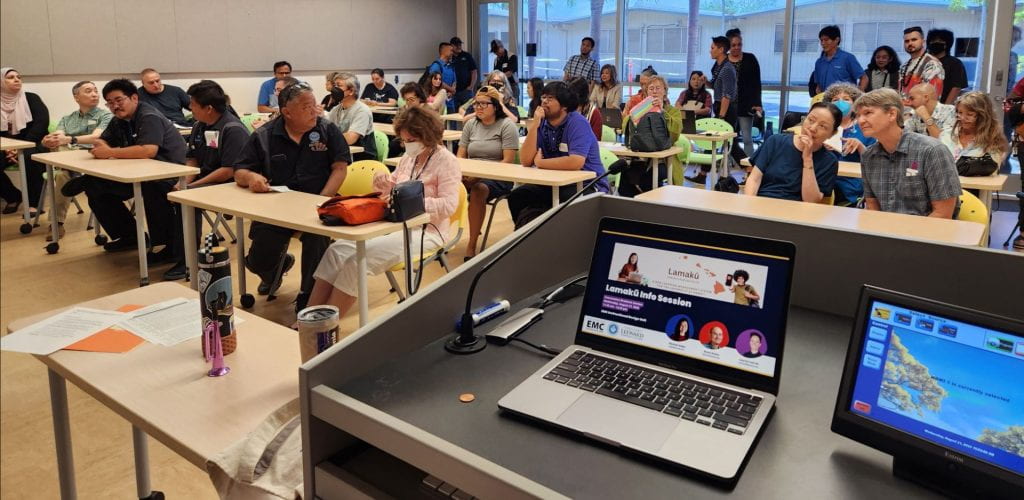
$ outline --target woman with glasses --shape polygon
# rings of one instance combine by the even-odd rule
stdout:
[[[459,158],[479,159],[513,164],[519,146],[519,135],[517,127],[507,117],[506,111],[501,104],[502,95],[491,86],[484,86],[478,92],[473,100],[474,115],[464,124],[457,154]],[[463,182],[469,194],[469,236],[465,258],[467,261],[477,254],[477,241],[486,211],[486,203],[492,199],[509,195],[514,183],[483,179],[464,177]]]
[[[415,179],[423,182],[424,206],[431,219],[426,230],[418,227],[411,231],[412,253],[418,256],[421,233],[424,252],[440,247],[451,236],[449,219],[456,210],[459,202],[461,176],[457,158],[442,143],[442,124],[439,116],[433,111],[420,107],[411,107],[396,116],[394,123],[395,131],[405,144],[406,151],[393,174],[377,174],[373,181],[374,190],[383,193],[390,193],[396,184]],[[356,243],[351,241],[340,240],[331,244],[314,273],[315,280],[308,305],[330,304],[339,308],[341,316],[347,313],[357,300],[358,269],[356,259]],[[400,231],[366,241],[367,271],[372,274],[382,273],[403,260],[404,249],[403,232]]]
[[[38,148],[23,150],[25,162],[27,185],[21,189],[28,189],[28,198],[32,217],[37,209],[41,192],[43,166],[30,158],[33,152],[46,152],[45,148],[39,147],[40,141],[48,134],[49,118],[48,109],[37,94],[24,91],[20,73],[11,67],[5,67],[0,70],[0,96],[2,96],[2,112],[0,112],[0,136],[36,143]],[[0,197],[7,203],[1,213],[8,214],[18,212],[22,199],[22,193],[6,175],[0,175]],[[5,151],[6,164],[17,163],[18,152],[14,150]]]
[[[951,130],[944,131],[940,139],[953,155],[959,175],[982,176],[994,174],[1008,155],[1009,147],[1006,137],[1003,135],[1002,124],[996,120],[993,101],[986,93],[974,91],[961,95],[956,102],[956,121]]]
[[[491,41],[490,50],[496,57],[493,69],[501,72],[505,75],[514,98],[518,103],[519,91],[515,75],[518,70],[518,63],[517,56],[509,53],[500,40],[495,39]]]
[[[508,82],[503,72],[498,71],[494,71],[487,76],[485,86],[493,89],[501,95],[500,106],[503,110],[507,118],[517,123],[520,119],[515,99],[508,85]],[[468,120],[474,117],[475,110],[473,105],[474,101],[470,100],[464,105],[463,114],[463,121]]]

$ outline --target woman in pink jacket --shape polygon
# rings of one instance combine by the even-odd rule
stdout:
[[[399,114],[394,121],[395,132],[403,141],[406,152],[392,174],[379,174],[374,179],[374,189],[383,193],[386,199],[395,184],[413,179],[423,181],[426,212],[430,215],[430,223],[426,228],[424,251],[440,247],[451,237],[449,219],[456,210],[459,202],[461,173],[456,156],[446,149],[442,141],[443,125],[437,113],[424,107],[411,107]],[[357,283],[356,248],[354,242],[341,240],[334,243],[328,249],[314,274],[316,280],[309,301],[309,306],[327,304],[337,306],[343,316],[357,300]],[[382,273],[403,260],[404,244],[402,231],[366,241],[367,270],[372,274]],[[422,229],[416,228],[411,231],[410,243],[414,255],[418,255]]]

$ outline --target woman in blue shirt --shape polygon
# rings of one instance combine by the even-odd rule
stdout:
[[[836,83],[826,89],[823,101],[833,103],[843,114],[841,125],[842,129],[842,151],[833,151],[841,161],[860,163],[861,154],[870,146],[877,142],[875,138],[869,138],[864,135],[856,121],[853,104],[863,93],[858,87],[847,83]],[[855,205],[863,195],[863,187],[861,179],[852,177],[837,177],[835,184],[836,195],[834,204],[844,206]],[[831,146],[825,145],[831,150]]]

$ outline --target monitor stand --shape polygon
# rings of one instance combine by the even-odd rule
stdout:
[[[1014,486],[991,476],[941,457],[903,456],[893,455],[893,475],[899,478],[910,481],[954,499],[970,499],[985,498],[995,500],[1010,499]]]

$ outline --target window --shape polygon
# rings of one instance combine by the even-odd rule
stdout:
[[[561,79],[566,61],[572,56],[578,54],[582,38],[590,36],[598,42],[591,56],[597,58],[599,65],[615,62],[616,11],[616,2],[612,0],[594,0],[590,1],[572,0],[546,0],[542,2],[530,2],[523,0],[520,5],[519,29],[523,35],[519,41],[522,45],[519,52],[523,65],[522,80],[535,76],[546,79]],[[526,43],[537,43],[537,52],[535,57],[524,56]]]
[[[681,53],[685,44],[686,28],[673,27],[671,28],[649,28],[646,35],[647,45],[646,52],[652,54],[668,54]]]
[[[791,40],[794,53],[818,53],[821,51],[820,46],[820,41],[818,34],[822,28],[831,24],[829,23],[801,23],[795,25],[794,35]],[[784,24],[776,24],[775,29],[774,52],[781,53],[784,41]]]
[[[920,26],[926,34],[932,27],[932,21],[907,21],[905,22],[862,22],[853,24],[851,48],[853,52],[872,53],[878,46],[887,45],[899,50],[902,46],[903,34],[904,29],[915,26]]]

